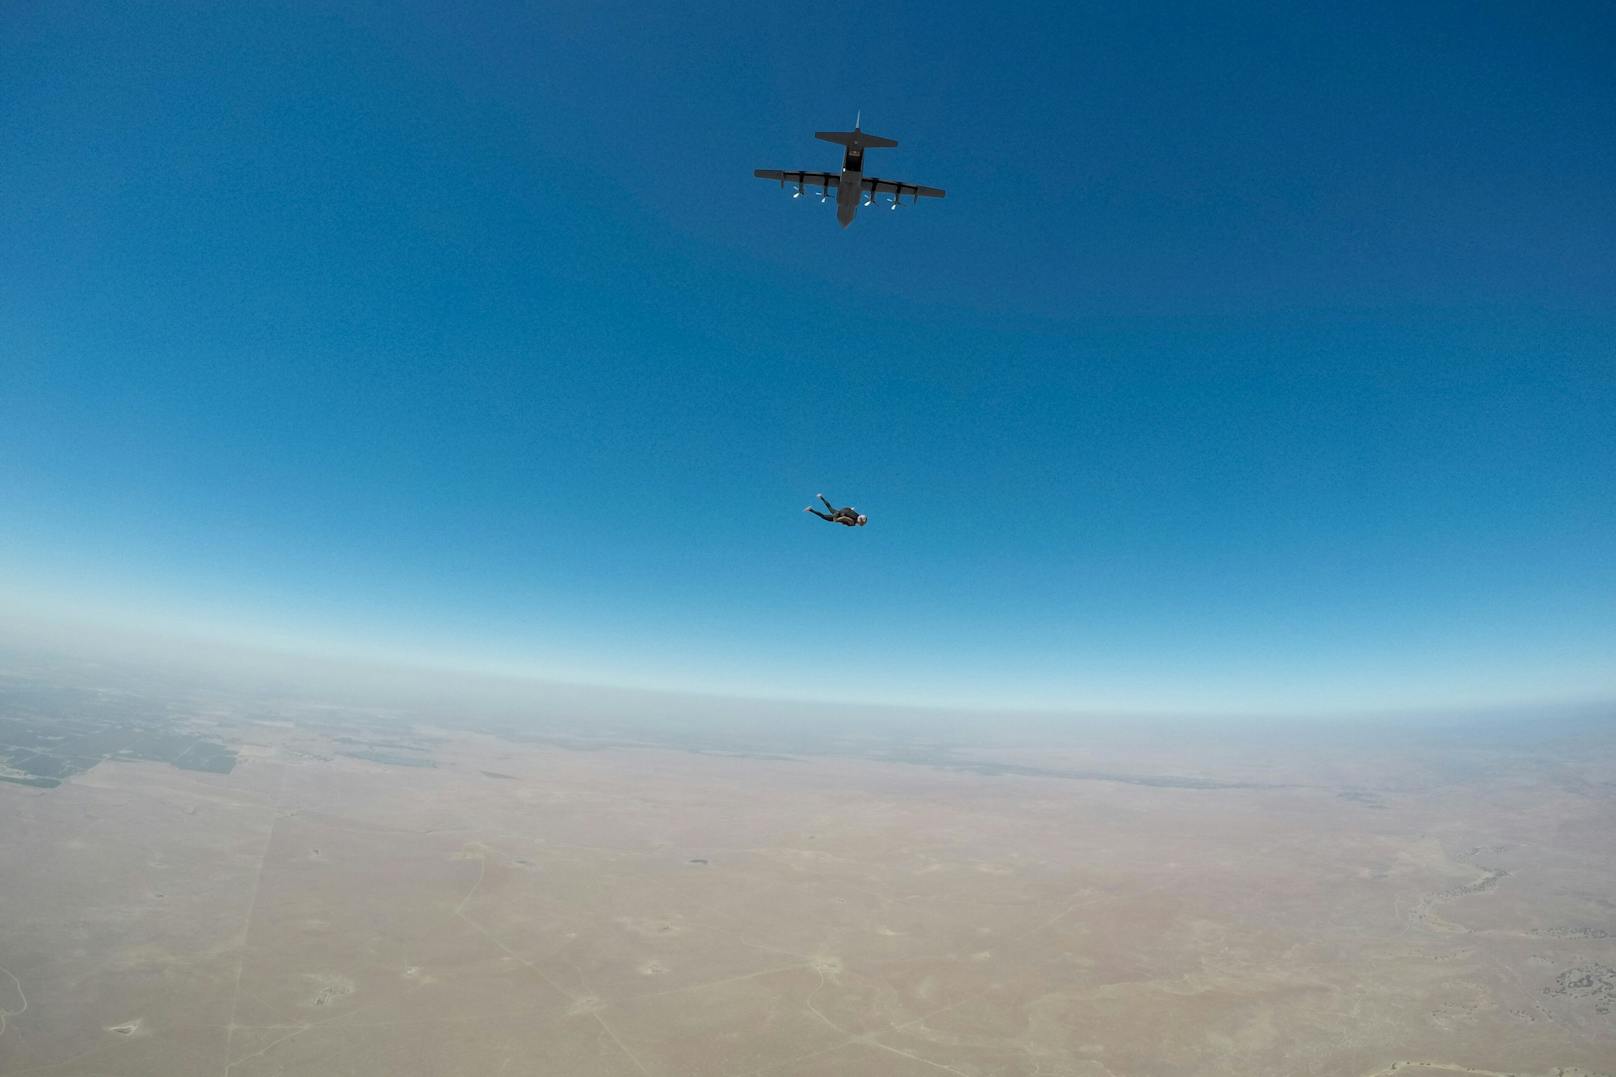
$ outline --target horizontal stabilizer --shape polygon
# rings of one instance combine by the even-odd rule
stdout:
[[[896,140],[876,136],[857,130],[849,132],[815,132],[816,139],[850,147],[855,145],[866,148],[891,148],[899,145]]]

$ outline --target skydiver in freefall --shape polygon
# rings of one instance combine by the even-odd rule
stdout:
[[[837,523],[850,527],[866,525],[868,517],[851,507],[836,508],[821,494],[816,495],[825,506],[829,513],[819,511],[811,506],[805,507],[804,512],[811,513],[826,521]]]

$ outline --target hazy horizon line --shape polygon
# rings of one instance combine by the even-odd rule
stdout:
[[[786,710],[819,710],[829,705],[844,713],[914,717],[928,715],[958,720],[998,718],[1036,724],[1048,722],[1285,722],[1506,721],[1554,713],[1561,716],[1616,716],[1616,695],[1589,694],[1537,699],[1504,699],[1484,704],[1389,704],[1381,707],[1322,706],[1310,708],[1265,705],[1195,708],[1154,706],[1010,705],[1001,706],[852,699],[839,701],[777,693],[704,689],[678,686],[612,683],[581,677],[560,677],[496,662],[456,661],[454,656],[413,654],[400,650],[354,648],[345,652],[320,649],[315,641],[283,639],[247,640],[170,626],[144,630],[91,617],[0,610],[0,646],[52,660],[150,662],[171,675],[181,670],[200,675],[231,673],[294,679],[305,690],[394,693],[429,691],[440,705],[458,697],[498,696],[518,704],[540,692],[584,702],[627,704],[678,704],[681,711],[706,704],[728,709],[750,706]]]

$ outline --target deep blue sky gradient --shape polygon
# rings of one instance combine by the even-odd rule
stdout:
[[[1367,5],[1306,11],[1291,5],[998,11],[992,4],[700,5],[697,13],[588,2],[467,11],[449,4],[303,5],[8,5],[0,20],[0,586],[27,606],[610,682],[766,693],[846,691],[886,701],[1216,708],[1401,706],[1616,694],[1616,16],[1607,5]],[[837,152],[810,132],[848,127],[861,108],[867,129],[903,143],[871,157],[876,173],[948,188],[949,198],[836,226],[830,208],[751,179],[753,167],[834,168]],[[871,514],[859,533],[819,524],[799,511],[820,489]]]

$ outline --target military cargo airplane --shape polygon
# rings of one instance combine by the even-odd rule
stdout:
[[[861,113],[852,132],[815,132],[815,138],[844,146],[844,160],[841,173],[755,169],[755,177],[777,181],[783,189],[787,183],[795,185],[794,199],[800,197],[808,189],[816,187],[822,202],[829,200],[832,188],[836,189],[838,220],[843,228],[851,223],[860,205],[860,195],[864,195],[863,206],[876,205],[877,195],[890,194],[889,208],[896,209],[904,196],[909,196],[913,205],[922,197],[943,198],[945,190],[864,176],[864,153],[865,149],[897,147],[898,141],[865,133],[860,129]]]

